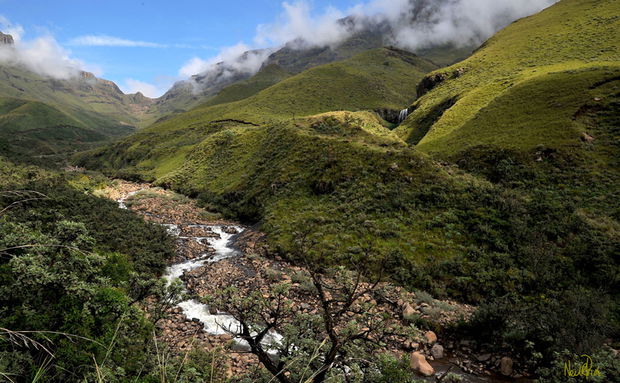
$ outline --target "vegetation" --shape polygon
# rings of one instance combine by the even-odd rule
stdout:
[[[269,87],[291,76],[292,75],[274,63],[263,68],[255,75],[249,79],[230,85],[222,90],[214,97],[205,102],[203,105],[208,106],[223,104],[242,100],[252,96]]]
[[[86,150],[107,140],[111,137],[99,131],[89,129],[79,122],[60,111],[48,105],[38,102],[7,98],[0,98],[0,154],[18,161],[34,163],[44,166],[53,163],[57,163],[79,150]],[[120,128],[117,133],[130,132],[130,128]]]
[[[341,381],[341,375],[349,375],[349,379],[366,382],[377,381],[383,370],[389,370],[373,355],[380,353],[388,341],[389,336],[400,334],[406,338],[411,337],[414,329],[399,326],[388,312],[377,312],[369,296],[379,296],[383,293],[379,287],[380,277],[372,276],[370,280],[359,271],[355,273],[342,268],[329,271],[322,267],[321,255],[314,252],[313,240],[305,234],[297,237],[297,258],[306,260],[306,270],[304,277],[310,280],[310,288],[305,291],[304,303],[314,307],[316,313],[300,314],[289,298],[297,292],[290,283],[274,283],[267,295],[259,289],[251,292],[239,290],[233,287],[215,292],[208,302],[233,315],[240,326],[224,329],[233,336],[247,342],[251,353],[257,356],[260,362],[271,375],[272,379],[283,383]],[[411,372],[404,368],[394,368],[407,380],[411,379]],[[280,331],[284,337],[280,340],[274,337],[274,331]]]
[[[3,377],[15,381],[70,381],[93,380],[99,374],[115,377],[148,375],[153,364],[152,345],[153,327],[139,304],[150,295],[165,262],[172,254],[172,247],[164,229],[146,223],[128,212],[119,210],[114,203],[87,195],[69,186],[66,181],[51,173],[32,168],[16,166],[3,160],[0,199],[0,340],[0,372]]]
[[[335,110],[348,110],[385,109],[399,110],[415,98],[415,86],[426,72],[435,66],[409,53],[388,49],[380,49],[361,54],[352,59],[319,67],[289,78],[250,97],[240,101],[210,106],[202,106],[149,127],[111,147],[95,151],[89,157],[97,160],[88,161],[89,167],[96,168],[107,167],[126,168],[127,172],[134,172],[159,177],[179,168],[188,154],[195,149],[199,143],[212,135],[228,128],[251,131],[255,125],[271,125],[297,117],[308,116]],[[138,169],[128,169],[128,164]]]
[[[14,98],[40,102],[58,110],[80,123],[80,126],[85,126],[105,134],[111,134],[122,128],[121,133],[128,133],[126,129],[138,126],[141,118],[141,113],[150,102],[146,98],[135,95],[124,95],[114,83],[105,80],[99,79],[88,73],[82,73],[75,77],[64,80],[51,79],[16,66],[1,65],[0,70],[0,97]]]
[[[308,378],[321,383],[339,368],[357,372],[367,381],[397,381],[405,376],[402,361],[377,356],[358,339],[365,317],[340,333],[330,322],[344,322],[340,308],[355,303],[355,292],[329,303],[320,293],[326,284],[320,273],[341,269],[346,283],[352,280],[343,267],[363,266],[361,272],[372,281],[381,271],[402,286],[477,305],[473,319],[447,331],[508,355],[549,382],[558,381],[557,368],[564,360],[586,353],[600,357],[604,380],[613,381],[619,373],[604,343],[617,347],[620,336],[620,144],[620,17],[620,3],[612,0],[564,0],[536,15],[517,21],[486,42],[470,58],[439,70],[434,63],[392,47],[366,51],[351,58],[314,67],[312,57],[289,56],[285,48],[257,75],[221,90],[217,96],[189,111],[175,114],[121,141],[74,157],[77,164],[131,180],[145,180],[198,199],[209,209],[260,227],[268,236],[270,249],[293,262],[317,267],[294,277],[306,293],[318,293],[322,316],[299,318],[277,304],[288,288],[276,284],[269,297],[230,290],[215,293],[214,302],[241,320],[242,336],[271,375],[283,383]],[[40,169],[2,162],[0,180],[6,180],[0,200],[0,303],[0,351],[9,356],[0,359],[0,368],[31,378],[45,371],[54,381],[74,376],[89,380],[101,369],[110,379],[166,377],[170,368],[152,363],[152,323],[165,315],[162,306],[147,315],[140,304],[148,297],[159,297],[161,305],[173,305],[178,293],[154,281],[172,250],[163,229],[148,225],[110,203],[85,194],[83,181],[61,179]],[[28,128],[39,118],[54,126],[74,126],[79,130],[55,130],[55,139],[89,139],[81,119],[61,107],[6,98],[0,106],[13,141],[26,130],[34,143],[39,136]],[[277,362],[260,343],[275,326],[287,328],[286,338],[296,346],[282,345]],[[218,366],[218,356],[196,353],[186,379],[219,379],[198,366],[206,360]],[[376,113],[396,112],[411,104],[409,118],[395,128]],[[313,232],[313,253],[298,250],[301,229]],[[313,374],[299,376],[289,364],[302,355]],[[370,364],[346,363],[345,352],[368,356]],[[431,318],[437,310],[433,297],[419,293],[418,300],[431,306],[425,311]],[[18,347],[14,338],[46,329]],[[345,56],[357,49],[353,40],[339,52]],[[319,49],[316,60],[327,60],[334,52]],[[414,315],[409,320],[424,327],[430,322]],[[274,283],[280,277],[276,269],[266,273]],[[447,60],[450,54],[438,50],[434,53]]]
[[[415,103],[413,115],[396,131],[408,142],[419,142],[417,149],[449,159],[475,146],[487,145],[502,148],[512,148],[522,151],[532,151],[538,146],[571,148],[579,145],[579,136],[585,129],[571,119],[581,106],[596,97],[603,97],[597,92],[609,93],[599,87],[618,76],[620,56],[616,43],[620,37],[618,14],[620,5],[612,0],[600,1],[562,1],[538,14],[517,21],[491,38],[469,58],[452,66],[431,73],[421,88],[426,94]],[[450,99],[456,99],[454,105],[446,108],[420,141],[417,132],[424,127],[423,120],[436,106]]]
[[[473,321],[459,331],[472,332],[480,343],[490,343],[525,360],[551,364],[555,351],[589,352],[600,348],[605,337],[618,338],[620,327],[618,306],[618,203],[618,65],[617,34],[616,1],[563,1],[539,14],[516,22],[497,34],[465,61],[427,75],[417,90],[422,97],[413,103],[411,117],[393,131],[369,112],[325,112],[330,110],[395,109],[415,96],[400,74],[410,58],[392,50],[373,51],[351,60],[322,66],[294,76],[241,101],[198,108],[161,123],[118,144],[79,158],[88,167],[116,169],[199,198],[208,206],[236,219],[261,223],[274,249],[285,255],[293,255],[294,233],[302,227],[320,226],[322,248],[331,256],[325,263],[348,264],[336,255],[370,243],[389,259],[387,266],[391,278],[406,286],[481,305]],[[369,72],[385,86],[385,93],[367,85]],[[376,76],[388,56],[390,74]]]

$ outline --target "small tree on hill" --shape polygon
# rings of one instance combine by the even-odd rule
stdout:
[[[208,299],[209,303],[231,315],[238,321],[238,325],[224,327],[233,337],[245,341],[249,346],[249,353],[256,355],[260,362],[271,375],[281,383],[302,382],[322,383],[331,376],[341,373],[346,376],[355,373],[366,374],[377,366],[371,361],[373,354],[385,349],[389,340],[396,336],[408,338],[412,335],[395,320],[390,313],[376,310],[377,303],[371,296],[381,294],[381,273],[368,274],[360,269],[354,272],[341,267],[325,269],[318,266],[313,244],[302,237],[298,243],[296,255],[299,259],[305,259],[306,266],[301,278],[306,280],[294,287],[290,282],[272,285],[268,291],[261,291],[259,286],[243,291],[232,286],[217,292]],[[300,310],[299,305],[300,300],[307,310]],[[281,338],[276,335],[276,331],[281,334]]]

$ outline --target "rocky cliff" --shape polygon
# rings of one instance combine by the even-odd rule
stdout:
[[[14,45],[14,41],[13,36],[9,34],[5,34],[1,32],[0,33],[0,45]]]

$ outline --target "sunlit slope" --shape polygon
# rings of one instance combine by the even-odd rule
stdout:
[[[380,108],[400,109],[415,99],[416,93],[415,87],[424,74],[435,68],[433,64],[412,54],[397,50],[383,48],[360,54],[351,59],[321,66],[308,70],[261,91],[254,96],[235,102],[214,106],[205,105],[196,108],[189,112],[151,128],[151,130],[163,129],[187,122],[201,121],[206,122],[218,119],[237,119],[256,124],[311,115],[334,110],[370,110]]]
[[[15,99],[11,98],[0,98],[0,153],[11,158],[21,159],[67,153],[86,149],[95,142],[102,142],[110,137],[90,128],[55,108],[40,102]]]
[[[266,125],[272,126],[281,122],[338,110],[358,111],[382,109],[400,110],[416,98],[416,85],[426,73],[436,66],[412,54],[397,50],[383,48],[361,54],[351,59],[314,68],[280,82],[248,98],[239,101],[216,105],[205,105],[153,125],[114,145],[91,153],[103,163],[98,166],[136,169],[140,173],[161,176],[181,165],[184,157],[192,148],[210,135],[230,127],[252,127]]]
[[[235,83],[225,88],[214,97],[205,102],[202,106],[209,106],[239,101],[252,96],[267,88],[274,85],[283,80],[291,76],[291,74],[276,64],[270,64],[261,69],[258,73],[249,79]]]
[[[620,2],[611,0],[564,0],[536,15],[516,21],[489,40],[467,60],[430,74],[421,85],[420,90],[427,93],[413,105],[414,111],[406,122],[397,129],[398,134],[409,143],[417,145],[417,149],[444,157],[455,157],[473,147],[486,145],[526,152],[534,150],[540,145],[556,148],[582,147],[581,138],[588,128],[575,118],[581,108],[594,100],[599,100],[617,93],[617,87],[600,87],[617,79],[620,75]]]
[[[105,134],[116,132],[116,128],[121,126],[130,127],[139,126],[142,116],[152,101],[140,94],[125,95],[113,82],[97,78],[91,74],[82,72],[81,76],[64,80],[58,80],[44,77],[19,67],[2,65],[0,69],[0,97],[16,98],[41,102],[59,110],[68,115],[82,124],[101,131]]]

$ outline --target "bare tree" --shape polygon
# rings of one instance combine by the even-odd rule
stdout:
[[[393,336],[411,337],[389,313],[376,311],[377,303],[371,298],[381,286],[382,273],[365,273],[361,267],[353,271],[340,267],[322,269],[319,262],[312,262],[308,251],[313,245],[302,240],[297,250],[304,260],[307,283],[304,289],[294,288],[288,283],[273,284],[268,291],[261,291],[259,286],[242,290],[232,287],[216,292],[214,296],[208,298],[209,303],[231,315],[238,321],[238,325],[227,326],[225,330],[233,337],[247,342],[250,353],[256,355],[262,365],[281,383],[290,383],[294,381],[321,383],[325,381],[333,369],[346,370],[353,361],[360,362],[359,354],[370,355],[374,351],[385,347],[387,339]],[[313,308],[314,315],[303,315],[299,309],[299,301]],[[285,337],[279,341],[274,339],[275,330]]]

